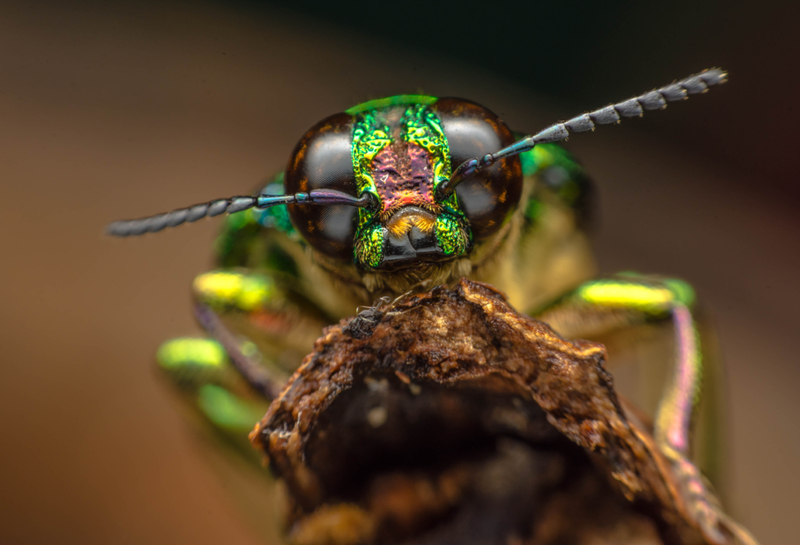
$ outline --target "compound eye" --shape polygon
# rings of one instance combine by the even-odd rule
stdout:
[[[286,171],[285,186],[287,194],[302,192],[306,193],[316,189],[333,189],[357,196],[357,188],[354,177],[351,151],[352,137],[352,116],[342,113],[326,118],[308,131],[296,146]],[[318,252],[334,258],[352,260],[354,237],[356,228],[357,210],[354,206],[334,205],[330,206],[298,205],[288,205],[288,211],[292,222],[308,243]]]
[[[513,213],[520,198],[522,190],[522,174],[520,160],[516,156],[499,161],[488,169],[462,182],[456,189],[459,204],[469,220],[474,239],[485,238],[497,232]],[[441,98],[433,106],[443,125],[450,149],[452,170],[468,159],[484,157],[487,153],[493,153],[511,144],[516,140],[512,132],[494,113],[479,105],[466,100],[454,98]]]

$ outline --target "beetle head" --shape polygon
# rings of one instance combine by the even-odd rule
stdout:
[[[439,188],[450,179],[453,165],[471,157],[496,151],[514,141],[511,131],[491,112],[473,103],[458,99],[437,99],[425,96],[398,96],[366,103],[324,120],[308,131],[296,147],[286,171],[285,184],[287,193],[332,189],[357,197],[369,199],[369,206],[357,208],[339,205],[324,207],[289,206],[289,213],[297,229],[316,250],[330,257],[354,261],[365,270],[394,270],[413,267],[421,262],[440,262],[463,256],[471,249],[473,242],[494,234],[511,215],[520,197],[522,178],[519,160],[515,157],[500,161],[463,184],[454,192],[444,197]]]
[[[658,109],[726,81],[727,73],[713,68],[633,98],[558,123],[515,142],[513,134],[493,113],[474,103],[459,99],[441,99],[416,95],[403,95],[368,102],[326,119],[308,131],[296,147],[285,173],[284,195],[260,195],[222,199],[139,219],[113,222],[106,230],[110,235],[125,236],[154,232],[209,216],[286,204],[295,228],[317,252],[334,259],[353,262],[363,270],[411,269],[425,263],[451,260],[466,255],[475,242],[497,233],[516,208],[523,188],[519,154],[532,150],[535,145],[562,141],[571,134],[593,130],[597,125],[618,123],[622,117],[638,117],[646,110]]]

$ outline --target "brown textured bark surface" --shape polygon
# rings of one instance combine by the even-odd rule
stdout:
[[[676,496],[667,467],[644,428],[626,415],[604,365],[605,349],[599,343],[563,340],[546,325],[515,312],[499,292],[485,285],[464,280],[452,289],[442,288],[364,313],[328,328],[250,438],[267,454],[273,471],[285,481],[294,505],[288,526],[294,540],[303,543],[348,543],[365,542],[484,543],[690,543],[701,542]]]

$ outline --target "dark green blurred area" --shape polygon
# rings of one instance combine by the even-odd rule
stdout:
[[[336,2],[297,0],[292,3],[238,1],[241,10],[258,10],[264,4],[309,16],[360,34],[365,39],[374,39],[377,47],[389,42],[414,54],[439,55],[444,63],[450,60],[473,63],[507,78],[570,101],[613,100],[619,81],[637,82],[646,85],[670,69],[685,71],[693,64],[703,68],[703,57],[730,60],[731,55],[724,55],[726,44],[738,35],[745,17],[751,18],[753,9],[742,1],[738,7],[728,2],[690,2],[654,3],[570,1],[550,2],[463,2],[453,3],[417,1],[385,2],[358,0]]]
[[[641,129],[654,131],[676,142],[684,151],[728,163],[733,170],[771,178],[769,190],[799,199],[798,168],[792,160],[796,139],[793,132],[800,124],[800,110],[791,103],[800,93],[800,42],[796,33],[800,12],[797,2],[776,0],[758,2],[692,1],[652,2],[564,0],[548,1],[435,2],[415,0],[402,2],[298,0],[288,3],[239,0],[233,5],[256,16],[280,10],[341,28],[343,32],[355,35],[366,49],[390,47],[416,55],[440,58],[442,63],[459,63],[532,89],[583,111],[626,98],[656,86],[717,65],[729,71],[738,92],[724,93],[691,112],[676,107],[665,119],[644,118]]]

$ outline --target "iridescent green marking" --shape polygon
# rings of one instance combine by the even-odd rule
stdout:
[[[353,130],[352,159],[358,194],[371,193],[382,206],[371,209],[359,207],[355,249],[356,261],[365,267],[376,268],[382,263],[387,232],[378,220],[386,204],[382,202],[373,174],[373,161],[378,154],[393,142],[390,128],[382,120],[381,114],[374,109],[408,104],[399,121],[401,137],[405,142],[418,146],[426,151],[431,170],[431,186],[421,193],[430,205],[439,204],[442,208],[435,226],[437,242],[445,255],[452,256],[462,255],[467,251],[471,241],[466,219],[458,204],[455,193],[444,202],[435,203],[432,196],[439,185],[450,178],[451,170],[449,145],[439,118],[429,105],[435,102],[435,98],[404,95],[370,102],[347,111],[356,115]]]
[[[296,234],[296,230],[291,222],[287,207],[283,206],[275,206],[262,210],[250,209],[250,211],[255,220],[264,227],[270,228],[274,228],[282,232],[292,235]]]
[[[225,216],[223,226],[214,244],[219,266],[232,267],[250,266],[252,256],[259,254],[259,249],[263,243],[265,229],[274,229],[284,233],[294,240],[303,240],[290,221],[287,206],[274,206],[263,210],[252,209]],[[282,195],[286,193],[283,185],[284,173],[279,173],[261,190],[261,194],[274,195]]]
[[[249,226],[257,224],[258,222],[252,209],[235,214],[230,214],[225,217],[225,228],[234,231],[240,231]]]
[[[390,128],[376,119],[375,112],[371,110],[361,112],[355,121],[353,130],[352,157],[356,184],[359,196],[367,191],[372,194],[378,203],[380,198],[372,173],[372,162],[376,155],[385,147],[391,143]],[[385,230],[376,222],[381,209],[358,208],[358,227],[356,235],[356,243],[354,248],[356,261],[368,267],[378,267],[383,259],[383,249]]]
[[[386,125],[376,119],[375,112],[370,110],[360,114],[355,121],[353,131],[352,156],[355,180],[359,196],[366,192],[372,193],[376,200],[380,201],[372,173],[372,162],[376,155],[385,147],[391,143],[390,130]],[[358,208],[358,214],[359,228],[362,228],[377,216],[378,211],[365,208]]]
[[[581,197],[589,182],[583,167],[573,158],[571,154],[561,147],[555,144],[541,144],[527,152],[520,154],[523,176],[540,176],[545,185],[557,193],[561,200],[571,206],[575,205],[581,201]]]
[[[378,223],[373,223],[358,235],[355,250],[358,261],[364,265],[371,267],[377,267],[381,264],[383,257],[384,242],[386,234],[386,229]]]
[[[243,311],[250,311],[262,306],[274,295],[274,283],[269,277],[255,274],[246,274],[229,271],[214,271],[198,275],[195,279],[193,285],[194,292],[201,301],[215,308],[224,307],[234,307]]]
[[[257,422],[262,418],[265,411],[264,404],[249,402],[240,398],[223,388],[215,385],[208,384],[201,387],[198,393],[198,406],[208,419],[217,426],[226,430],[240,433],[244,436],[252,430]]]
[[[662,282],[673,292],[676,301],[690,308],[694,305],[696,298],[695,292],[691,285],[684,281],[677,279],[667,279]]]
[[[441,121],[434,111],[425,104],[416,104],[408,108],[404,114],[402,122],[404,128],[403,137],[407,142],[418,145],[428,152],[431,163],[431,167],[433,174],[433,186],[434,194],[440,184],[449,180],[452,172],[449,144],[443,129]],[[465,217],[458,204],[457,197],[454,192],[443,202],[439,203],[447,210],[463,219]]]
[[[207,383],[225,384],[231,380],[231,371],[228,358],[222,346],[214,340],[195,338],[177,338],[164,343],[159,347],[156,356],[159,367],[166,373],[177,386],[193,391],[200,385]]]
[[[244,260],[249,255],[261,228],[251,210],[238,213],[227,215],[219,235],[214,242],[214,249],[219,259],[222,264],[232,264]]]
[[[439,98],[423,95],[397,95],[395,96],[373,100],[355,106],[347,110],[346,113],[352,115],[356,115],[364,112],[393,106],[411,104],[434,104]]]
[[[651,315],[662,315],[670,311],[678,304],[690,307],[695,303],[695,294],[693,288],[684,281],[676,279],[667,279],[660,281],[658,285],[643,283],[643,280],[636,281],[643,276],[629,273],[630,281],[613,279],[592,281],[583,285],[576,290],[575,295],[584,302],[604,306],[611,306],[627,308],[644,312]]]
[[[540,217],[544,210],[544,204],[538,199],[534,197],[530,197],[526,205],[525,210],[525,218],[529,221],[536,221]]]
[[[588,283],[578,288],[576,295],[586,303],[605,306],[615,306],[642,311],[652,314],[660,314],[669,310],[674,302],[674,293],[665,287],[657,287],[613,281],[597,281]]]
[[[443,182],[449,180],[451,172],[449,144],[442,128],[441,122],[435,112],[423,104],[417,104],[408,108],[405,112],[401,122],[404,128],[403,135],[404,140],[410,143],[418,145],[428,152],[432,170],[434,190]]]
[[[290,220],[287,207],[283,206],[273,206],[262,210],[255,209],[255,208],[248,210],[252,218],[261,225],[268,228],[274,228],[282,232],[289,234],[295,234],[296,230]],[[261,194],[278,196],[285,194],[284,179],[284,173],[280,172],[261,192]],[[235,214],[228,217],[236,216]]]
[[[176,338],[162,344],[157,351],[157,358],[160,366],[166,370],[176,369],[185,367],[188,361],[195,368],[199,367],[217,369],[224,367],[227,362],[227,356],[222,346],[214,340],[191,338]]]
[[[445,255],[450,256],[456,256],[464,254],[467,250],[469,241],[464,235],[461,226],[460,222],[448,214],[440,214],[436,221],[435,232],[437,243]]]
[[[567,151],[555,144],[539,144],[531,150],[520,154],[523,175],[528,176],[533,175],[552,166],[562,166],[569,170],[579,166]]]

